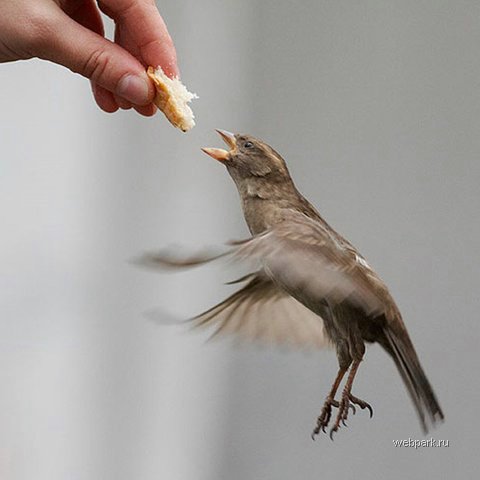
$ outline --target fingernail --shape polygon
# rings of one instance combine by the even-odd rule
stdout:
[[[116,94],[133,103],[137,105],[145,105],[149,103],[149,86],[146,79],[135,75],[129,74],[121,79],[118,85],[117,89]]]

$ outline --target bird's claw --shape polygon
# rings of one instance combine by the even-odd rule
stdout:
[[[369,412],[370,418],[374,417],[373,416],[373,409],[370,404],[350,394],[349,396],[351,404],[354,403],[359,406],[362,410],[366,408]]]
[[[315,436],[322,432],[326,433],[326,428],[331,418],[332,412],[332,407],[339,408],[339,402],[332,398],[328,397],[325,402],[321,412],[317,420],[317,424],[311,435],[312,440],[315,440]]]
[[[348,427],[346,422],[350,409],[355,416],[356,412],[355,404],[362,409],[368,409],[371,419],[373,415],[373,409],[368,403],[354,396],[345,391],[340,402],[328,397],[323,407],[320,415],[317,420],[317,424],[311,436],[312,440],[315,440],[315,436],[322,432],[326,433],[326,428],[330,421],[332,414],[332,407],[335,407],[339,409],[333,426],[329,431],[329,436],[332,441],[333,439],[333,434],[338,431],[341,425]]]
[[[334,441],[333,434],[338,431],[338,426],[335,425],[335,426],[331,428],[329,434],[329,438],[332,440],[330,441]]]

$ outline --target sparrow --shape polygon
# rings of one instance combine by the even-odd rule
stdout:
[[[243,287],[222,302],[193,319],[195,326],[216,326],[215,334],[234,334],[245,338],[301,347],[334,347],[338,361],[338,372],[317,419],[312,438],[329,427],[330,439],[346,421],[350,410],[355,413],[357,407],[368,410],[371,418],[374,410],[368,403],[353,395],[352,387],[365,353],[367,344],[378,343],[392,359],[413,403],[424,433],[444,419],[444,415],[420,362],[399,310],[386,285],[353,245],[331,227],[297,189],[280,154],[263,141],[252,136],[217,130],[229,149],[203,148],[204,152],[225,166],[237,188],[246,222],[252,236],[245,240],[230,243],[227,251],[219,254],[202,254],[187,258],[179,258],[166,251],[144,255],[143,263],[151,266],[176,268],[191,267],[224,257],[252,265],[252,272],[233,283],[244,283]],[[338,399],[337,393],[345,376],[346,380]]]

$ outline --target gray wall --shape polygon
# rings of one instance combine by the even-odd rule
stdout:
[[[199,125],[186,136],[172,129],[160,116],[146,120],[126,111],[109,116],[95,109],[85,80],[53,65],[35,61],[0,65],[0,268],[0,475],[2,479],[150,479],[207,480],[353,478],[472,478],[479,467],[477,438],[478,430],[479,257],[480,103],[480,7],[474,1],[202,1],[163,1],[161,7],[177,46],[184,81],[201,96],[194,105]],[[142,314],[151,307],[162,307],[183,318],[211,305],[230,291],[220,284],[232,275],[212,267],[170,277],[135,269],[126,261],[142,251],[170,243],[209,244],[246,236],[236,192],[225,171],[199,151],[199,146],[219,146],[214,127],[252,133],[267,140],[286,157],[298,187],[339,231],[355,243],[387,282],[399,304],[424,365],[446,413],[446,423],[431,435],[450,442],[449,448],[395,449],[392,439],[422,438],[413,410],[394,367],[377,346],[369,349],[354,391],[376,408],[373,421],[363,412],[351,418],[334,443],[322,435],[314,443],[308,438],[337,368],[333,353],[288,353],[252,347],[235,348],[228,342],[205,343],[206,335],[185,333],[181,327],[157,326]]]

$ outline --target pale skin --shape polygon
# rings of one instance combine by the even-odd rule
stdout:
[[[106,112],[112,113],[118,110],[134,108],[140,114],[151,117],[157,109],[153,103],[155,88],[145,72],[147,66],[161,66],[168,76],[179,76],[175,48],[164,22],[153,0],[0,0],[0,63],[33,58],[48,60],[66,67],[90,80],[94,97],[99,107]],[[115,37],[113,42],[104,37],[104,28],[100,12],[109,16],[115,23]]]

